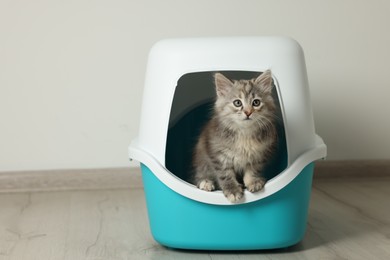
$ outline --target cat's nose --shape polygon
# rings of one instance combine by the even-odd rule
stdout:
[[[249,117],[252,113],[252,111],[244,111],[245,115],[249,118]]]

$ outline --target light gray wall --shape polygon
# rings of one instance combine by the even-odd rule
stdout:
[[[127,158],[127,145],[137,135],[147,53],[153,43],[163,38],[176,37],[264,35],[285,35],[293,37],[301,43],[305,51],[317,131],[325,140],[329,149],[329,159],[335,160],[354,159],[390,159],[390,121],[388,116],[390,91],[390,29],[390,2],[385,0],[367,1],[351,0],[347,1],[317,1],[305,0],[291,1],[273,0],[265,1],[251,0],[243,1],[207,0],[191,1],[123,1],[86,1],[16,0],[12,1],[0,1],[0,171],[69,168],[123,167],[129,165]]]

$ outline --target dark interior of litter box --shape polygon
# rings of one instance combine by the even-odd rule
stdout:
[[[176,87],[171,109],[166,147],[165,166],[169,171],[181,179],[187,182],[191,182],[191,178],[193,174],[192,167],[192,158],[193,150],[202,129],[211,116],[216,95],[213,76],[217,71],[210,71],[206,72],[197,72],[185,74],[179,79]],[[282,113],[276,87],[273,87],[273,94],[277,107],[277,117],[278,143],[276,151],[266,166],[263,173],[267,179],[271,179],[283,171],[287,166],[287,152],[285,132]],[[240,71],[219,71],[230,79],[238,80],[241,79],[251,79],[257,77],[262,72]]]

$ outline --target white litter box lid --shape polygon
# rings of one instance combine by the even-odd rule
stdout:
[[[235,37],[231,38],[214,38],[172,39],[160,41],[150,51],[144,89],[139,134],[137,141],[132,143],[129,148],[129,157],[147,165],[160,180],[180,194],[199,201],[218,204],[230,204],[223,196],[217,192],[203,198],[205,192],[198,190],[168,171],[165,166],[166,144],[172,104],[178,80],[185,74],[197,72],[218,71],[255,71],[262,72],[268,69],[272,70],[275,86],[277,87],[280,104],[282,110],[286,140],[288,162],[286,170],[267,183],[263,192],[254,194],[248,193],[245,197],[247,202],[255,200],[275,192],[283,186],[283,180],[290,181],[300,172],[296,169],[303,169],[308,163],[326,156],[326,147],[320,138],[315,133],[305,62],[302,49],[296,41],[285,37]],[[198,102],[195,96],[193,102]]]

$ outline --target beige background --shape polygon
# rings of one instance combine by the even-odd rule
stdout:
[[[270,35],[288,35],[299,41],[305,50],[306,59],[317,131],[328,145],[329,160],[358,159],[390,159],[390,122],[388,114],[390,110],[390,50],[390,1],[350,1],[283,1],[279,0],[259,1],[227,1],[223,0],[175,1],[171,0],[159,1],[116,1],[103,0],[97,1],[5,0],[0,2],[0,171],[17,170],[116,167],[128,166],[127,146],[137,134],[147,54],[153,43],[163,38],[174,37]]]

